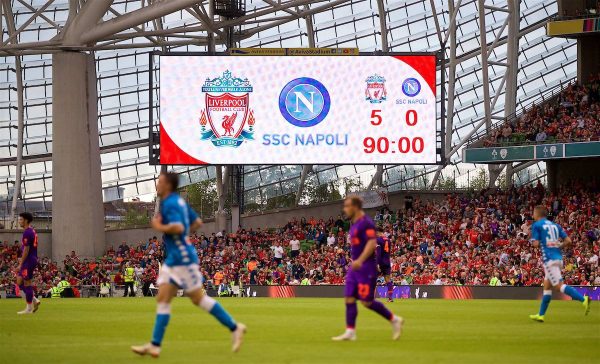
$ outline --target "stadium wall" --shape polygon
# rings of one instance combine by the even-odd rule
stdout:
[[[558,186],[565,185],[567,184],[576,177],[578,182],[585,182],[597,179],[600,168],[600,158],[580,158],[582,159],[560,160],[550,160],[546,161],[548,186],[550,190],[555,191]]]
[[[140,228],[116,229],[112,229],[106,230],[106,248],[112,246],[115,248],[119,246],[123,241],[130,243],[146,242],[151,237],[161,235],[149,227],[138,227]],[[199,232],[210,235],[214,232],[216,228],[214,220],[206,220],[203,226],[199,230]]]
[[[244,228],[269,228],[282,226],[294,218],[307,217],[323,218],[336,217],[341,213],[341,201],[324,203],[276,210],[260,213],[244,214],[241,218],[241,223]],[[145,242],[149,238],[158,234],[148,226],[122,229],[107,229],[105,233],[105,249],[111,246],[116,247],[124,241],[130,243]],[[389,205],[392,210],[404,209],[407,196],[418,198],[422,201],[442,201],[449,192],[441,191],[432,191],[428,192],[418,191],[403,191],[389,194]],[[37,230],[40,243],[38,254],[42,257],[52,257],[52,229]],[[21,239],[22,231],[18,230],[0,230],[0,241],[11,243]],[[199,231],[206,234],[210,234],[216,231],[216,224],[214,219],[207,219],[204,225]],[[374,208],[367,210],[371,215],[378,209]],[[77,246],[73,246],[72,250],[78,251]]]
[[[585,35],[577,38],[577,54],[578,66],[577,70],[578,74],[578,79],[584,82],[590,79],[590,77],[597,74],[600,70],[600,48],[597,43],[600,39],[600,33],[594,33]]]
[[[292,219],[303,216],[308,219],[312,216],[318,219],[323,218],[336,217],[341,214],[342,206],[341,201],[330,202],[292,208],[281,209],[258,213],[248,214],[242,215],[241,223],[244,228],[262,228],[278,226],[283,226]],[[400,209],[404,209],[407,195],[415,198],[419,198],[423,201],[443,201],[448,192],[444,191],[432,191],[428,192],[418,191],[403,191],[390,193],[388,197],[390,208],[394,210]],[[366,210],[370,213],[374,213],[378,209],[376,208]]]
[[[52,229],[36,229],[38,236],[38,257],[52,257]],[[21,230],[4,230],[0,232],[0,240],[4,243],[12,244],[16,241],[20,242],[22,237],[23,231]]]

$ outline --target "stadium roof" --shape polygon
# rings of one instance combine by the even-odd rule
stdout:
[[[456,178],[458,186],[466,185],[476,166],[459,163],[461,143],[484,133],[485,122],[498,123],[505,114],[506,68],[516,69],[516,104],[512,107],[518,111],[576,76],[576,44],[574,40],[545,37],[544,23],[558,12],[556,0],[524,0],[520,2],[517,54],[510,52],[509,16],[514,0],[485,2],[483,23],[479,16],[482,0],[454,0],[454,6],[443,0],[422,0],[246,1],[246,16],[229,20],[211,16],[209,1],[172,0],[167,2],[152,0],[0,0],[2,6],[0,50],[0,216],[10,208],[19,164],[23,172],[19,204],[33,199],[50,200],[52,193],[52,53],[62,50],[95,51],[97,74],[99,138],[102,152],[102,182],[106,199],[151,195],[158,168],[148,164],[148,125],[151,87],[149,77],[149,52],[153,50],[202,51],[226,49],[226,27],[236,26],[234,39],[238,47],[356,47],[363,51],[445,51],[446,58],[456,60],[445,65],[446,90],[450,90],[453,113],[448,157],[450,164],[441,171],[441,176]],[[304,176],[320,184],[347,178],[359,178],[365,186],[379,179],[392,190],[429,187],[439,169],[435,166],[347,166],[304,167],[300,166],[245,166],[244,184],[247,201],[262,203],[272,197],[296,191],[304,171],[315,172]],[[179,167],[180,171],[192,182],[214,177],[214,167]],[[534,165],[522,170],[521,181],[544,174],[543,166]],[[486,114],[484,81],[487,77],[492,105]],[[454,81],[449,77],[450,67],[456,67]],[[23,122],[22,142],[19,136],[19,119]],[[489,57],[481,57],[482,49],[487,49]],[[456,36],[450,26],[456,22]],[[480,32],[481,24],[485,29],[484,37]]]

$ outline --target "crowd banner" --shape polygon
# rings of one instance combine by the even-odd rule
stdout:
[[[393,287],[393,299],[446,299],[453,300],[486,299],[538,300],[542,298],[543,287],[487,286],[422,285],[403,285]],[[276,285],[271,286],[261,285],[249,285],[240,290],[240,296],[244,297],[271,298],[342,298],[344,294],[344,285],[284,285],[280,286]],[[584,295],[588,295],[593,301],[600,301],[600,286],[573,286],[578,291]],[[90,298],[98,296],[96,290],[91,286],[86,286],[77,297]],[[376,298],[387,298],[387,286],[376,287]],[[20,298],[20,296],[8,293],[4,289],[0,289],[0,299],[13,298]],[[570,297],[559,292],[554,292],[553,299],[562,300],[571,300]],[[210,288],[206,291],[209,296],[218,296],[217,290]],[[112,291],[112,297],[122,296],[122,290],[116,289]],[[181,291],[177,296],[184,295]],[[138,292],[139,297],[142,292]]]
[[[449,299],[453,300],[476,299],[511,299],[534,300],[541,299],[543,292],[542,287],[489,286],[461,286],[427,285],[409,285],[405,286],[395,286],[393,292],[393,298],[398,299]],[[291,298],[295,297],[318,298],[340,298],[344,296],[344,285],[285,286],[253,286],[246,286],[246,296],[252,297]],[[574,286],[580,293],[589,295],[592,300],[600,301],[600,286]],[[387,298],[387,286],[377,286],[376,297],[381,298]],[[570,300],[571,298],[556,291],[553,298],[560,300]]]
[[[363,208],[374,208],[384,206],[389,204],[388,196],[389,196],[387,188],[376,188],[378,189],[362,191],[355,194],[363,199]]]

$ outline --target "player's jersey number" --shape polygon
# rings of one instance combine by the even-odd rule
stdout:
[[[369,284],[358,283],[358,292],[359,298],[363,300],[367,298],[369,298],[368,297],[370,293],[370,288]]]
[[[558,228],[556,225],[550,224],[544,224],[543,227],[546,233],[546,246],[549,248],[556,248],[560,247],[559,234]]]

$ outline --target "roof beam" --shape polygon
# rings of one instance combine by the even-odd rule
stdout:
[[[80,46],[89,44],[90,42],[84,40],[83,37],[84,32],[86,32],[94,28],[110,8],[114,0],[94,0],[86,2],[77,15],[73,17],[71,22],[62,35],[63,37],[63,44],[66,46]],[[70,14],[74,8],[70,6]]]
[[[81,34],[81,41],[85,44],[94,43],[106,37],[145,23],[183,9],[195,5],[201,1],[195,0],[164,0],[162,1],[156,1],[145,7],[117,17],[98,24]],[[101,0],[93,0],[94,3]],[[112,0],[102,0],[103,1],[108,1],[112,2]],[[89,1],[86,6],[93,2]]]

